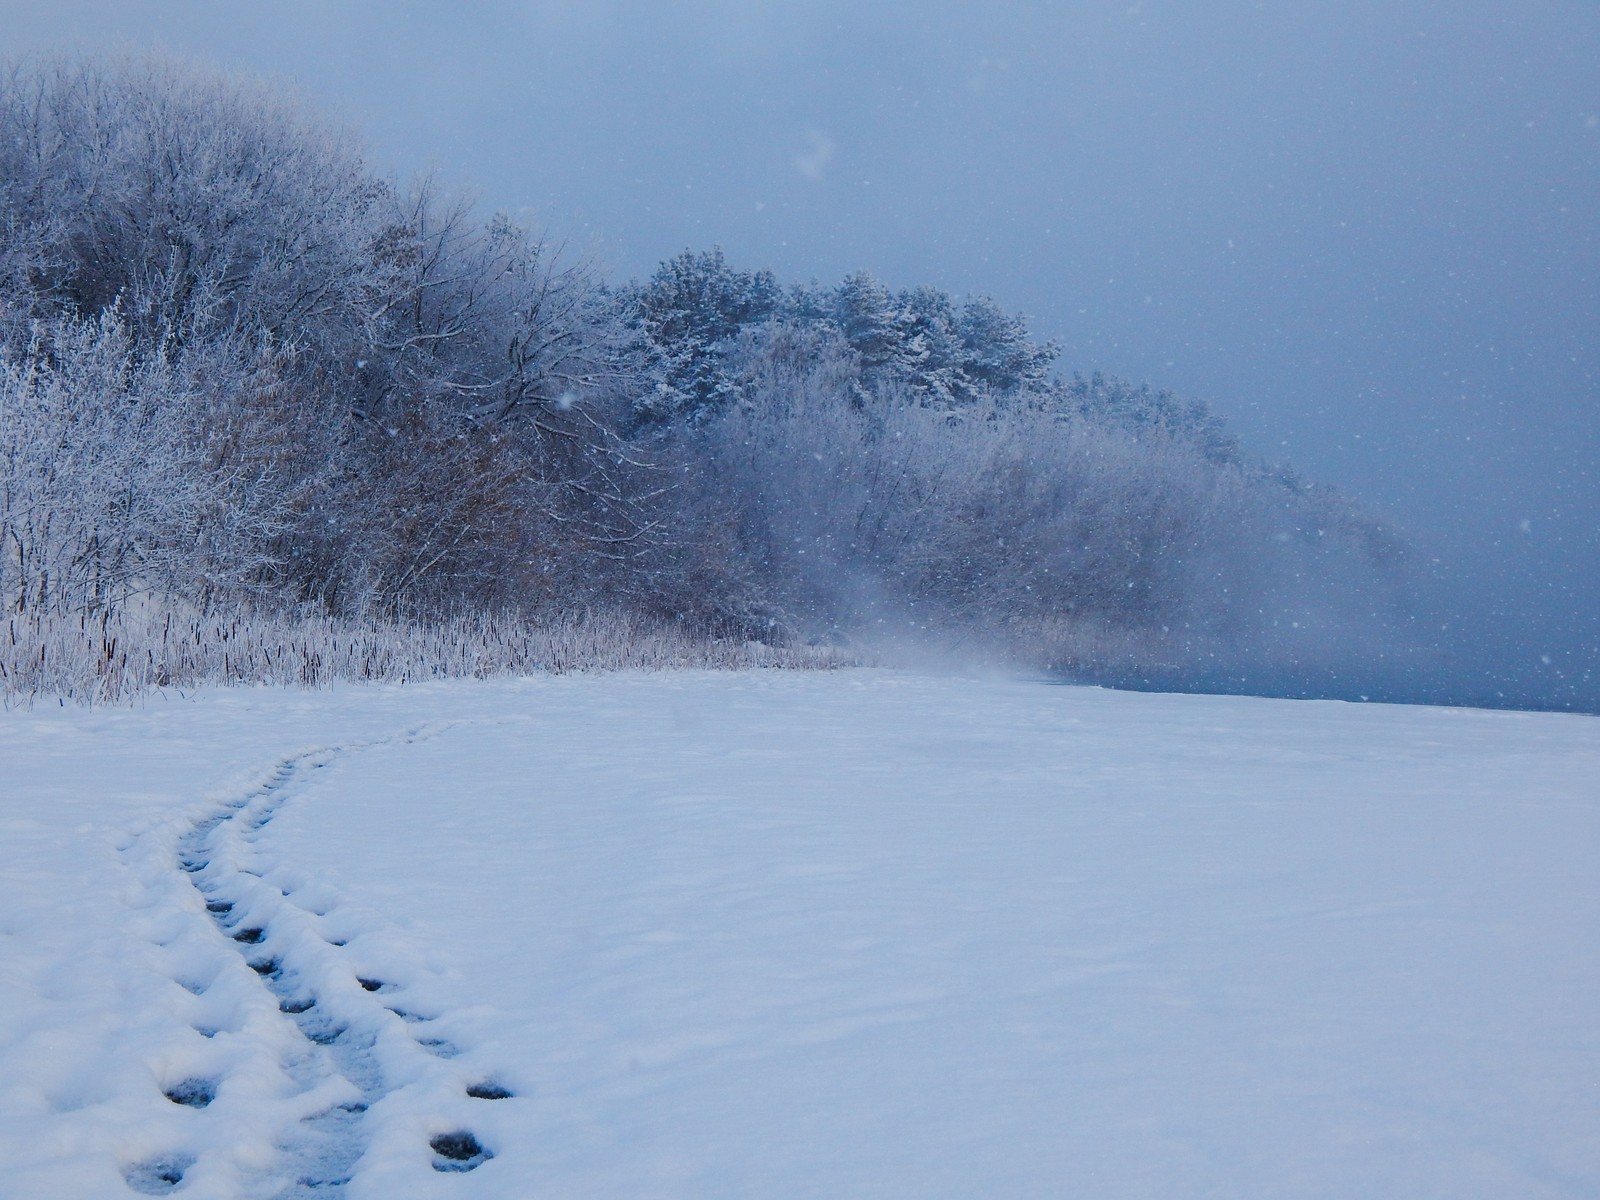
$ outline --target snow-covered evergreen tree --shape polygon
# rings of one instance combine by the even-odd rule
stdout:
[[[731,341],[744,327],[767,319],[777,310],[781,296],[771,271],[742,272],[730,267],[720,246],[705,252],[686,251],[664,263],[644,286],[625,292],[624,302],[632,306],[658,358],[660,377],[657,387],[639,400],[640,418],[653,423],[678,419],[699,420],[729,403],[736,389],[722,362]]]

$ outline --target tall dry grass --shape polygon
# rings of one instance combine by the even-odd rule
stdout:
[[[854,664],[858,660],[832,647],[774,647],[756,643],[697,636],[671,626],[650,624],[626,614],[581,611],[533,625],[511,614],[472,614],[426,623],[377,618],[337,618],[308,613],[286,615],[246,611],[205,613],[180,603],[147,601],[110,613],[67,615],[37,612],[0,617],[0,707],[29,707],[44,699],[96,704],[128,702],[156,688],[259,684],[316,688],[337,682],[395,682],[584,671],[700,669],[825,669]]]

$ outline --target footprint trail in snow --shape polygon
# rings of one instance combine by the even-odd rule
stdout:
[[[280,810],[344,753],[431,738],[449,726],[435,725],[367,745],[310,751],[281,761],[258,786],[219,805],[180,840],[178,864],[205,902],[206,915],[272,997],[278,1014],[300,1034],[277,1065],[298,1091],[302,1115],[275,1139],[280,1156],[271,1175],[288,1181],[272,1195],[282,1198],[341,1195],[381,1141],[385,1160],[416,1160],[425,1152],[437,1172],[470,1172],[494,1156],[469,1128],[455,1124],[464,1104],[511,1098],[508,1089],[452,1063],[463,1051],[448,1037],[434,1032],[439,1016],[406,1007],[402,988],[356,967],[345,938],[328,933],[326,905],[296,899],[305,888],[259,850],[258,838]],[[135,1191],[151,1195],[173,1192],[203,1163],[203,1153],[176,1151],[127,1167],[124,1178]],[[198,1109],[209,1107],[227,1080],[195,1078],[177,1082],[165,1092],[172,1103]],[[396,1145],[409,1141],[411,1154],[393,1155]],[[416,1115],[432,1109],[432,1120]]]

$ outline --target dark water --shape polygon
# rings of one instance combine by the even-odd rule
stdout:
[[[1271,698],[1312,699],[1600,715],[1600,681],[1590,676],[1552,686],[1545,682],[1503,677],[1441,677],[1424,672],[1309,669],[1260,667],[1190,670],[1056,674],[1049,677],[1053,683],[1098,685],[1127,691],[1256,696]]]

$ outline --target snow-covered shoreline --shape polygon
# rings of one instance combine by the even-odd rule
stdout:
[[[1600,848],[1600,720],[1559,715],[1122,693],[1021,682],[851,671],[546,678],[307,693],[226,689],[127,709],[0,714],[0,1172],[16,1196],[107,1197],[138,1187],[217,1197],[279,1194],[320,1152],[304,1120],[348,1104],[349,1196],[1238,1196],[1569,1196],[1600,1190],[1600,956],[1592,865]],[[332,1054],[360,1050],[378,1085],[316,1073],[306,1012],[334,1015]],[[468,1131],[494,1156],[468,1172],[444,1170],[428,1139]],[[166,1097],[188,1081],[211,1088],[204,1108]],[[489,1083],[516,1094],[494,1102],[466,1094]]]

